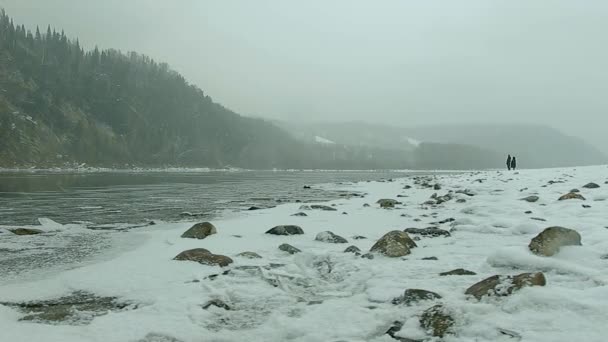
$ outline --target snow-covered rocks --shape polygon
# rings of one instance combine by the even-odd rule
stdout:
[[[535,254],[543,256],[551,256],[559,252],[561,246],[570,246],[581,245],[581,235],[575,230],[562,227],[550,227],[547,228],[532,239],[528,247]]]
[[[443,305],[439,304],[432,307],[423,312],[423,313],[420,317],[420,323],[421,327],[425,329],[428,333],[435,337],[443,337],[448,334],[452,334],[455,321],[450,311]]]
[[[227,266],[232,263],[234,263],[232,259],[226,256],[213,254],[208,250],[203,248],[197,248],[195,249],[187,250],[182,252],[175,257],[174,260],[187,261],[194,261],[204,265],[213,266],[219,266],[223,267]]]
[[[204,239],[209,236],[218,232],[215,226],[209,222],[201,222],[203,223],[198,223],[194,225],[180,236],[183,238]]]
[[[539,272],[540,273],[525,273],[514,276],[507,276],[495,275],[479,282],[468,288],[465,292],[466,295],[471,295],[479,300],[485,296],[507,296],[524,287],[531,286],[546,286],[546,280],[543,273]]]
[[[272,228],[266,232],[266,234],[277,235],[299,235],[304,234],[304,232],[301,227],[300,227],[296,225],[280,225]]]
[[[404,294],[392,300],[392,304],[399,305],[403,304],[406,305],[411,305],[418,302],[425,300],[434,300],[443,298],[437,293],[421,289],[408,289],[404,291]]]
[[[337,235],[330,231],[326,231],[318,233],[315,239],[317,241],[329,243],[348,243],[348,241],[344,238],[338,235]]]
[[[410,249],[416,247],[417,247],[416,243],[411,239],[407,233],[400,231],[396,230],[390,232],[386,234],[375,243],[370,250],[370,252],[378,252],[386,256],[391,257],[399,257],[407,255],[411,253]]]

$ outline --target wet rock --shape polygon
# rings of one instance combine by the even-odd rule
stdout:
[[[559,252],[560,247],[565,246],[581,245],[581,237],[579,233],[571,229],[560,227],[549,227],[532,239],[528,247],[534,254],[544,256],[551,256]]]
[[[252,206],[247,210],[252,211],[258,210],[269,209],[274,208],[276,206],[269,205],[267,206]]]
[[[337,209],[333,207],[324,205],[320,205],[316,204],[318,205],[310,205],[310,209],[314,210],[329,211],[337,211]]]
[[[38,229],[22,228],[17,228],[15,229],[9,229],[9,231],[16,235],[35,235],[43,233],[43,231]]]
[[[390,208],[394,208],[396,204],[401,204],[401,202],[399,202],[393,199],[381,199],[376,202],[376,203],[380,205],[381,208],[386,208],[384,209]]]
[[[441,274],[438,275],[442,276],[461,275],[476,275],[476,273],[471,271],[460,268],[451,271],[439,273]]]
[[[583,204],[582,207],[587,209],[592,207],[590,206],[592,205],[587,205]]]
[[[581,195],[577,193],[573,192],[571,192],[562,196],[558,199],[560,201],[574,199],[585,200],[585,198]]]
[[[288,252],[286,253],[293,254],[300,253],[301,251],[301,250],[288,244],[281,244],[278,248],[283,251]]]
[[[370,250],[370,252],[378,252],[386,256],[391,257],[399,257],[407,255],[411,253],[410,249],[416,247],[417,247],[416,243],[411,239],[407,233],[400,231],[395,230],[390,232],[386,234],[375,243]]]
[[[456,203],[466,203],[466,199],[458,199],[457,198]]]
[[[209,301],[202,306],[202,308],[206,310],[213,306],[219,308],[223,309],[228,311],[231,310],[230,306],[225,303],[219,299],[214,299]]]
[[[514,276],[505,276],[495,275],[475,284],[466,290],[465,294],[473,296],[479,300],[485,296],[507,296],[524,287],[531,286],[546,286],[546,280],[544,274],[539,272],[540,273],[525,273]]]
[[[528,196],[524,198],[522,198],[519,200],[525,201],[531,203],[537,202],[539,200],[539,196],[537,196],[531,195],[533,196]]]
[[[425,257],[420,260],[436,261],[438,260],[438,258],[433,256],[434,257]]]
[[[363,204],[363,207],[369,207],[371,206],[367,203]]]
[[[355,236],[351,237],[355,240],[368,239],[364,236],[357,235]]]
[[[530,211],[526,211],[523,213],[527,214],[531,214],[534,212]]]
[[[247,251],[238,254],[237,257],[241,257],[249,259],[258,259],[262,258],[260,255],[254,252]]]
[[[330,231],[324,231],[326,232],[321,232],[316,236],[315,240],[317,241],[329,243],[348,243],[348,241],[344,238],[338,235],[337,235]]]
[[[312,189],[312,187],[307,185],[303,186],[303,189]]]
[[[209,222],[201,222],[203,223],[198,223],[193,226],[181,235],[182,238],[204,239],[209,236],[217,233],[217,230],[215,226]]]
[[[405,232],[409,234],[413,234],[430,237],[438,237],[440,236],[449,237],[452,235],[448,231],[433,227],[429,227],[431,228],[422,229],[416,228],[408,228],[404,230]]]
[[[304,234],[304,233],[301,227],[294,225],[280,225],[272,228],[266,232],[266,234],[279,235],[299,235]]]
[[[374,255],[370,253],[366,253],[366,254],[361,255],[361,258],[363,258],[367,259],[372,260],[374,259]]]
[[[204,265],[213,266],[219,266],[224,267],[234,262],[232,259],[226,256],[213,254],[206,249],[202,248],[197,248],[195,249],[187,250],[177,255],[173,260],[188,261],[194,261]]]
[[[435,337],[443,337],[448,334],[452,334],[455,321],[452,317],[448,310],[442,305],[436,305],[424,311],[420,318],[420,323],[421,327]]]
[[[344,253],[359,253],[362,251],[356,246],[352,245],[348,247],[344,250]]]
[[[292,216],[300,217],[304,217],[309,216],[305,213],[303,212],[299,212],[291,215]]]
[[[434,300],[443,298],[438,294],[430,291],[419,289],[407,289],[402,296],[393,299],[392,304],[398,305],[402,304],[407,305],[411,305],[420,301],[427,300]]]

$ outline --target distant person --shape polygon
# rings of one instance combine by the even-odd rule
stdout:
[[[510,167],[513,170],[515,170],[517,166],[516,158],[514,155],[511,160]]]
[[[510,172],[511,168],[512,158],[510,154],[509,153],[506,163],[507,167]]]

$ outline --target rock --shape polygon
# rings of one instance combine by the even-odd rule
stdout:
[[[461,268],[446,272],[445,272],[438,274],[441,276],[460,275],[476,275],[476,273],[471,271],[466,270],[464,269]]]
[[[237,257],[241,257],[249,259],[258,259],[262,258],[260,255],[254,252],[247,251],[238,254]]]
[[[420,318],[420,323],[421,327],[435,337],[443,337],[448,334],[452,334],[455,321],[451,316],[447,309],[442,305],[436,305],[424,311]]]
[[[399,257],[407,255],[411,253],[410,249],[416,247],[417,247],[416,243],[411,239],[407,233],[400,231],[396,230],[390,232],[386,234],[375,243],[370,250],[370,252],[377,252],[381,253],[386,256],[391,257]]]
[[[582,207],[587,209],[592,207],[590,206],[592,205],[587,205],[583,204]]]
[[[363,204],[363,207],[369,207],[371,206],[367,203]]]
[[[326,232],[321,232],[316,236],[315,240],[318,241],[330,243],[348,243],[348,241],[344,238],[338,235],[337,235],[330,231],[324,231]]]
[[[280,250],[287,252],[290,254],[295,254],[301,252],[301,250],[288,244],[281,244],[279,247]]]
[[[368,239],[364,236],[357,235],[355,236],[351,237],[355,240]]]
[[[381,208],[386,208],[384,209],[390,208],[394,208],[396,204],[400,204],[402,202],[399,202],[393,199],[381,199],[376,202],[376,203],[380,205]]]
[[[15,229],[9,229],[10,232],[17,235],[35,235],[43,233],[44,231],[38,229],[22,228],[17,228]]]
[[[330,206],[322,205],[320,205],[316,204],[318,205],[310,205],[310,208],[313,210],[332,211],[337,211],[337,209]]]
[[[537,196],[531,195],[533,196],[528,196],[524,198],[522,198],[519,200],[525,201],[531,203],[537,202],[539,199],[539,197]]]
[[[274,208],[275,206],[270,205],[268,206],[252,206],[246,210],[252,211]]]
[[[526,211],[523,213],[527,214],[531,214],[534,212],[530,211]]]
[[[439,258],[432,256],[434,257],[425,257],[420,260],[428,260],[437,261],[438,259]]]
[[[441,188],[440,184],[434,184],[433,189],[436,190],[441,190]]]
[[[558,199],[560,201],[574,199],[585,200],[585,198],[581,195],[577,193],[573,192],[571,192],[562,196]]]
[[[580,193],[580,190],[575,188],[569,191],[572,193]]]
[[[529,245],[529,248],[534,254],[544,256],[551,256],[557,253],[562,246],[581,245],[581,237],[579,233],[571,229],[560,227],[549,227],[532,239]]]
[[[209,222],[205,222],[201,223],[197,223],[181,235],[182,238],[204,239],[209,236],[217,233],[216,227]]]
[[[344,253],[359,253],[362,251],[356,246],[352,245],[348,247],[344,250]]]
[[[301,227],[294,225],[280,225],[274,227],[266,232],[266,234],[279,235],[299,235],[304,234],[304,233]]]
[[[442,236],[449,237],[452,235],[448,231],[433,227],[429,227],[431,228],[422,229],[416,228],[408,228],[404,230],[406,233],[411,234],[415,234],[423,236],[437,237]]]
[[[312,187],[307,185],[303,186],[303,189],[312,189]]]
[[[292,216],[303,217],[309,216],[305,213],[303,212],[299,212],[294,214],[290,215]]]
[[[142,339],[135,341],[138,342],[185,342],[172,336],[156,333],[149,333]]]
[[[423,300],[433,300],[443,298],[438,294],[433,292],[420,289],[407,289],[402,296],[393,299],[391,304],[399,305],[401,304],[410,305]]]
[[[366,254],[361,255],[361,258],[365,258],[371,260],[375,259],[374,258],[374,255],[370,253],[366,253]]]
[[[226,256],[213,254],[206,249],[202,248],[197,248],[195,249],[187,250],[177,255],[173,260],[190,261],[195,261],[205,265],[214,266],[219,266],[224,267],[234,262],[232,259]]]
[[[458,199],[457,198],[456,203],[466,203],[466,199]]]
[[[212,306],[214,306],[228,311],[231,310],[230,306],[229,306],[225,303],[222,301],[218,299],[214,299],[209,301],[202,306],[202,308],[206,310]]]
[[[532,220],[540,221],[542,222],[546,222],[546,219],[535,217],[531,217]]]
[[[423,205],[435,205],[438,203],[434,200],[428,200],[424,202]]]
[[[491,296],[507,296],[524,287],[531,286],[546,286],[546,280],[544,274],[539,272],[540,273],[525,273],[514,276],[505,276],[495,275],[475,284],[466,290],[465,294],[473,296],[479,300],[486,295]]]
[[[463,194],[470,197],[475,196],[475,192],[471,191],[473,190],[466,189],[464,190],[458,190],[454,192],[458,194]]]
[[[522,340],[522,336],[518,333],[510,330],[499,328],[497,328],[498,332],[499,332],[502,334],[518,340]]]

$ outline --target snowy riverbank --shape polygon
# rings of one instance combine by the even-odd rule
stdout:
[[[106,314],[79,312],[70,321],[48,324],[18,321],[27,314],[16,306],[0,305],[0,340],[40,342],[101,341],[365,341],[388,342],[403,338],[422,340],[430,338],[419,322],[424,310],[441,303],[453,319],[452,334],[445,336],[444,341],[604,341],[608,335],[608,201],[607,166],[507,172],[490,171],[452,175],[414,176],[393,181],[337,185],[339,189],[365,193],[364,197],[346,198],[323,204],[335,207],[336,211],[304,210],[295,202],[270,209],[232,214],[214,221],[218,233],[201,240],[180,237],[193,223],[162,224],[124,232],[124,238],[146,242],[113,258],[26,283],[9,283],[0,286],[0,302],[7,304],[58,298],[82,292],[123,302]],[[408,256],[390,258],[377,253],[370,259],[344,252],[347,246],[356,245],[365,254],[386,232],[411,228],[426,228],[431,226],[450,231],[452,236],[427,237],[410,233],[411,238],[420,237]],[[472,285],[493,275],[509,275],[543,271],[547,286],[525,287],[509,296],[474,299],[463,293]],[[551,257],[536,256],[528,250],[529,240],[551,225],[575,229],[582,237],[582,246],[567,246]],[[180,252],[194,248],[205,248],[216,254],[228,256],[235,262],[226,267],[208,266],[193,262],[171,260]],[[423,289],[437,293],[442,299],[418,301],[409,306],[392,304],[392,300],[402,295],[406,289]],[[279,236],[264,233],[276,225],[299,225],[304,235]],[[347,245],[315,241],[317,233],[329,231],[348,239]],[[375,202],[383,197],[403,202],[392,209],[383,209]],[[574,188],[579,189],[586,200],[557,200]],[[442,196],[451,192],[451,200],[438,204],[426,203],[434,193]],[[460,268],[472,271],[475,275],[438,276],[444,272]],[[303,251],[292,255],[277,248],[285,242]],[[393,337],[385,334],[396,320],[404,324]],[[223,301],[231,310],[214,306],[202,308],[214,298]],[[246,251],[255,252],[263,258],[250,259],[236,255]],[[539,201],[532,203],[519,199],[532,195],[539,196]],[[582,187],[589,182],[600,184],[595,190]],[[302,211],[308,216],[291,216]]]

